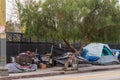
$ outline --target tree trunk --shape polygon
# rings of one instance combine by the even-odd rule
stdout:
[[[83,47],[87,44],[88,40],[88,38],[85,38],[85,39],[82,44],[80,49],[78,50],[76,49],[64,39],[64,41],[68,46],[69,47],[73,50],[74,50],[74,52],[70,58],[68,59],[64,65],[64,66],[63,70],[67,70],[68,68],[69,63],[73,60],[74,60],[77,55],[83,51]]]

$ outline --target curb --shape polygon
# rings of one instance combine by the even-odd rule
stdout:
[[[120,65],[114,65],[116,66],[113,65],[111,66],[100,66],[88,67],[80,68],[76,71],[63,71],[61,70],[60,72],[60,70],[56,72],[43,73],[33,74],[26,75],[16,76],[8,76],[0,77],[0,80],[9,80],[16,79],[29,78],[41,77],[50,76],[60,75],[67,74],[72,74],[79,73],[92,72],[100,71],[111,70],[120,69]]]

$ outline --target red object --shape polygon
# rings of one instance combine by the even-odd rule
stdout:
[[[30,69],[32,67],[28,66],[21,66],[21,68],[26,69]]]
[[[29,56],[31,52],[30,51],[26,51],[26,52]]]

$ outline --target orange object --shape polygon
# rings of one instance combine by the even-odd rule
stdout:
[[[40,68],[42,69],[46,69],[47,68],[46,64],[40,64]]]

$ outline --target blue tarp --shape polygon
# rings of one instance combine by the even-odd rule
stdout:
[[[83,48],[83,52],[78,55],[78,56],[82,56],[83,57],[89,61],[93,62],[99,60],[102,56],[106,56],[109,55],[114,56],[111,50],[107,44],[97,43],[91,43],[89,44]]]

